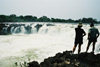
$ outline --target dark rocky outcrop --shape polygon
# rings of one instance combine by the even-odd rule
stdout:
[[[28,63],[29,67],[40,67],[39,63],[37,61],[33,61],[33,62]]]
[[[50,57],[46,59],[44,59],[44,61],[39,64],[39,63],[35,61],[28,63],[28,67],[100,67],[100,54],[94,55],[96,54],[90,53],[86,53],[74,54],[73,55],[71,51],[66,51],[62,53],[57,53],[54,57]]]
[[[37,29],[37,33],[39,30],[42,26],[42,24],[38,24],[34,27]]]
[[[45,24],[48,26],[56,26],[53,24]]]
[[[21,32],[21,29],[20,28],[22,26],[25,27],[25,24],[7,24],[7,23],[0,23],[0,35],[8,35],[8,34],[12,34],[12,31],[14,31],[15,28],[18,28],[18,30],[15,33],[18,33]],[[13,30],[11,31],[11,30]],[[13,29],[12,29],[13,28]]]
[[[24,28],[24,32],[26,34],[31,34],[32,32],[32,24],[26,25],[28,24],[19,23],[21,24],[14,23],[16,24],[12,24],[8,23],[10,24],[4,23],[0,23],[0,35],[7,35],[15,33],[15,34],[20,33],[22,33],[23,32],[22,28]],[[44,25],[40,24],[36,24],[38,25],[35,25],[35,27],[38,33],[39,29]]]

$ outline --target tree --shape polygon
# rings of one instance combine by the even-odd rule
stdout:
[[[30,15],[26,15],[28,16],[24,16],[24,20],[27,21],[31,21],[29,22],[33,21],[33,17]]]
[[[38,21],[41,22],[50,22],[50,20],[47,16],[43,16],[39,18]]]
[[[37,17],[35,16],[33,16],[33,21],[37,22],[35,21],[37,21]]]
[[[90,23],[94,23],[92,22],[96,23],[100,23],[100,22],[95,19],[91,18],[92,17],[88,18],[84,18],[76,20],[68,19],[52,18],[51,19],[46,16],[41,16],[43,17],[38,18],[35,16],[30,15],[22,16],[23,15],[19,16],[14,15],[16,14],[12,14],[8,16],[6,15],[0,15],[0,22],[72,22],[70,23],[77,22]]]
[[[7,16],[3,15],[0,15],[0,22],[6,22],[7,20]]]
[[[67,22],[74,22],[74,20],[70,19],[68,19]]]
[[[83,18],[82,21],[84,23],[97,23],[97,20],[92,18]]]

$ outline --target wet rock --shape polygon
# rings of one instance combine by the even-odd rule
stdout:
[[[46,59],[44,59],[44,61],[40,63],[40,67],[100,67],[100,54],[94,55],[96,54],[91,53],[87,53],[83,52],[85,53],[76,54],[72,54],[71,51],[65,51],[62,53],[57,53],[54,57],[50,57]],[[30,61],[31,64],[29,65],[33,64],[32,65],[35,63],[31,62]]]
[[[34,27],[37,29],[37,33],[39,30],[43,25],[41,24],[38,24]]]
[[[37,61],[33,61],[33,62],[28,63],[28,67],[40,67],[39,63]]]
[[[56,26],[53,24],[45,24],[48,26]]]

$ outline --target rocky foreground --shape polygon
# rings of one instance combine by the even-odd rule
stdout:
[[[71,51],[66,51],[62,53],[57,53],[54,57],[50,57],[46,59],[44,59],[44,61],[39,64],[37,61],[35,61],[28,63],[28,67],[100,67],[100,54],[94,55],[96,54],[90,53],[84,53],[76,54],[72,54]]]

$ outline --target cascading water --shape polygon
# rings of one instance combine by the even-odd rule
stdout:
[[[58,23],[27,23],[4,23],[6,24],[1,24],[0,27],[0,35],[1,33],[0,38],[0,67],[23,67],[27,66],[27,63],[31,61],[35,60],[40,62],[44,60],[44,58],[46,58],[50,56],[52,56],[59,52],[62,52],[66,50],[72,50],[74,43],[75,32],[74,30],[77,25],[78,24],[70,24],[66,23],[68,24],[62,23],[64,24]],[[87,43],[87,36],[84,37],[84,42],[82,46],[82,51],[83,53],[86,49]],[[98,41],[96,45],[96,53],[99,53],[100,49],[100,38],[99,36]],[[89,27],[89,25],[84,23],[83,28],[86,32],[87,34]],[[99,30],[100,32],[100,25],[96,25],[96,26]],[[74,53],[77,53],[77,49],[76,52]],[[91,49],[88,50],[91,51]],[[2,25],[2,29],[1,27]]]
[[[25,34],[23,33],[25,33],[25,29],[24,26],[19,27],[21,28],[21,33]]]
[[[3,35],[7,34],[5,35],[11,34],[15,34],[20,33],[29,34],[38,32],[39,30],[42,26],[42,24],[7,24],[10,26],[6,26],[6,24],[2,24],[4,25],[0,24],[2,27],[0,31],[1,34]]]

